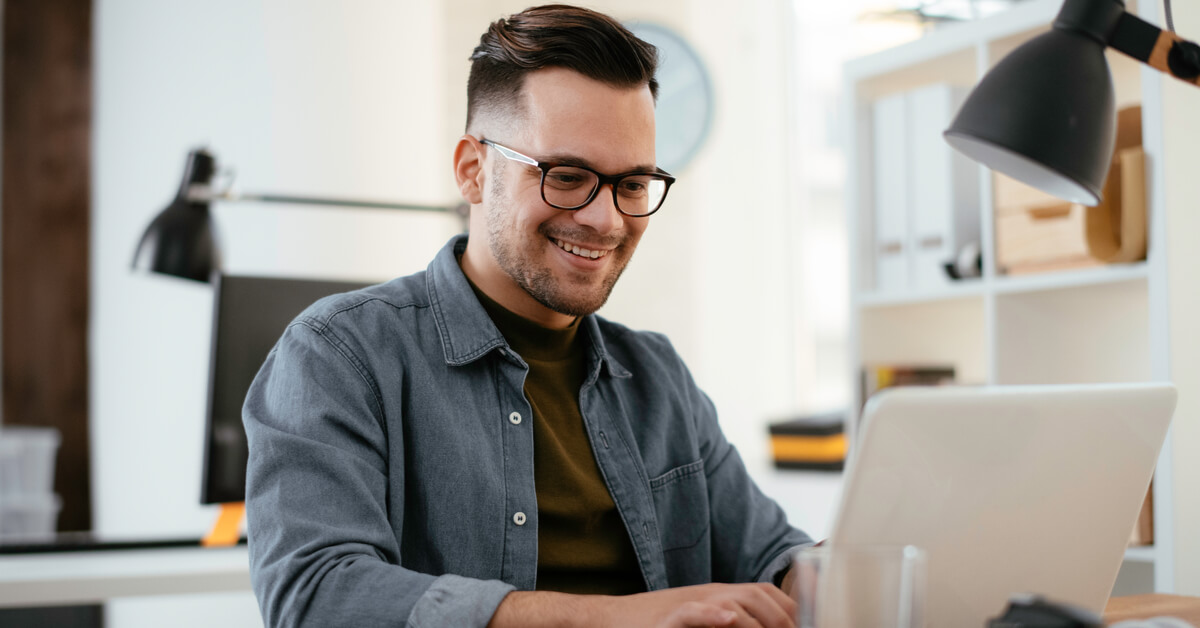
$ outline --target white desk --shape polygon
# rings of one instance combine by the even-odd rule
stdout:
[[[0,555],[0,607],[15,607],[97,603],[113,598],[174,594],[250,591],[247,547],[237,546],[228,548],[189,547],[185,548],[81,551]]]

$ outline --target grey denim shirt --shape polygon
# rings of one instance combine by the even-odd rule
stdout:
[[[484,626],[509,591],[536,589],[538,516],[534,480],[532,410],[522,391],[528,366],[506,343],[472,292],[455,258],[466,248],[465,234],[450,240],[424,272],[319,301],[294,319],[270,354],[250,389],[243,412],[249,443],[247,506],[251,579],[267,626]],[[586,378],[579,394],[580,409],[598,466],[630,536],[648,590],[711,582],[769,581],[789,564],[791,553],[812,540],[788,525],[781,509],[759,491],[719,427],[715,410],[664,335],[635,331],[593,315],[580,322],[587,337]]]

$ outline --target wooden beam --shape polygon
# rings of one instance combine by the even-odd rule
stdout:
[[[90,0],[7,0],[3,5],[2,195],[0,201],[0,306],[2,310],[2,371],[3,421],[7,424],[53,426],[63,433],[56,471],[55,487],[64,504],[58,521],[60,530],[90,530],[92,525],[89,461],[88,359],[91,95],[92,71],[92,8]]]

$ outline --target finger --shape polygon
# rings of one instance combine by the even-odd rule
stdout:
[[[777,587],[767,583],[760,583],[759,586],[763,590],[773,599],[788,616],[794,616],[797,609],[796,602],[791,595]]]
[[[730,625],[734,628],[766,628],[760,621],[759,622],[748,607],[743,603],[733,600],[728,600],[724,604],[727,608],[736,614],[736,620]]]
[[[711,604],[693,601],[685,603],[668,616],[664,623],[664,628],[697,628],[713,626],[718,627],[732,626],[738,617],[734,611]]]
[[[785,594],[781,600],[776,594],[783,594],[777,588],[771,585],[762,586],[753,585],[745,591],[745,595],[738,599],[745,610],[760,624],[766,628],[794,628],[795,605]]]

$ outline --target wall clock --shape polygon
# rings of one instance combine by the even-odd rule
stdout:
[[[670,173],[678,175],[693,158],[706,140],[712,125],[714,102],[711,80],[700,57],[682,36],[667,27],[651,23],[636,22],[626,25],[635,35],[659,49],[659,65],[657,75],[659,87],[656,109],[656,151],[658,166]]]

